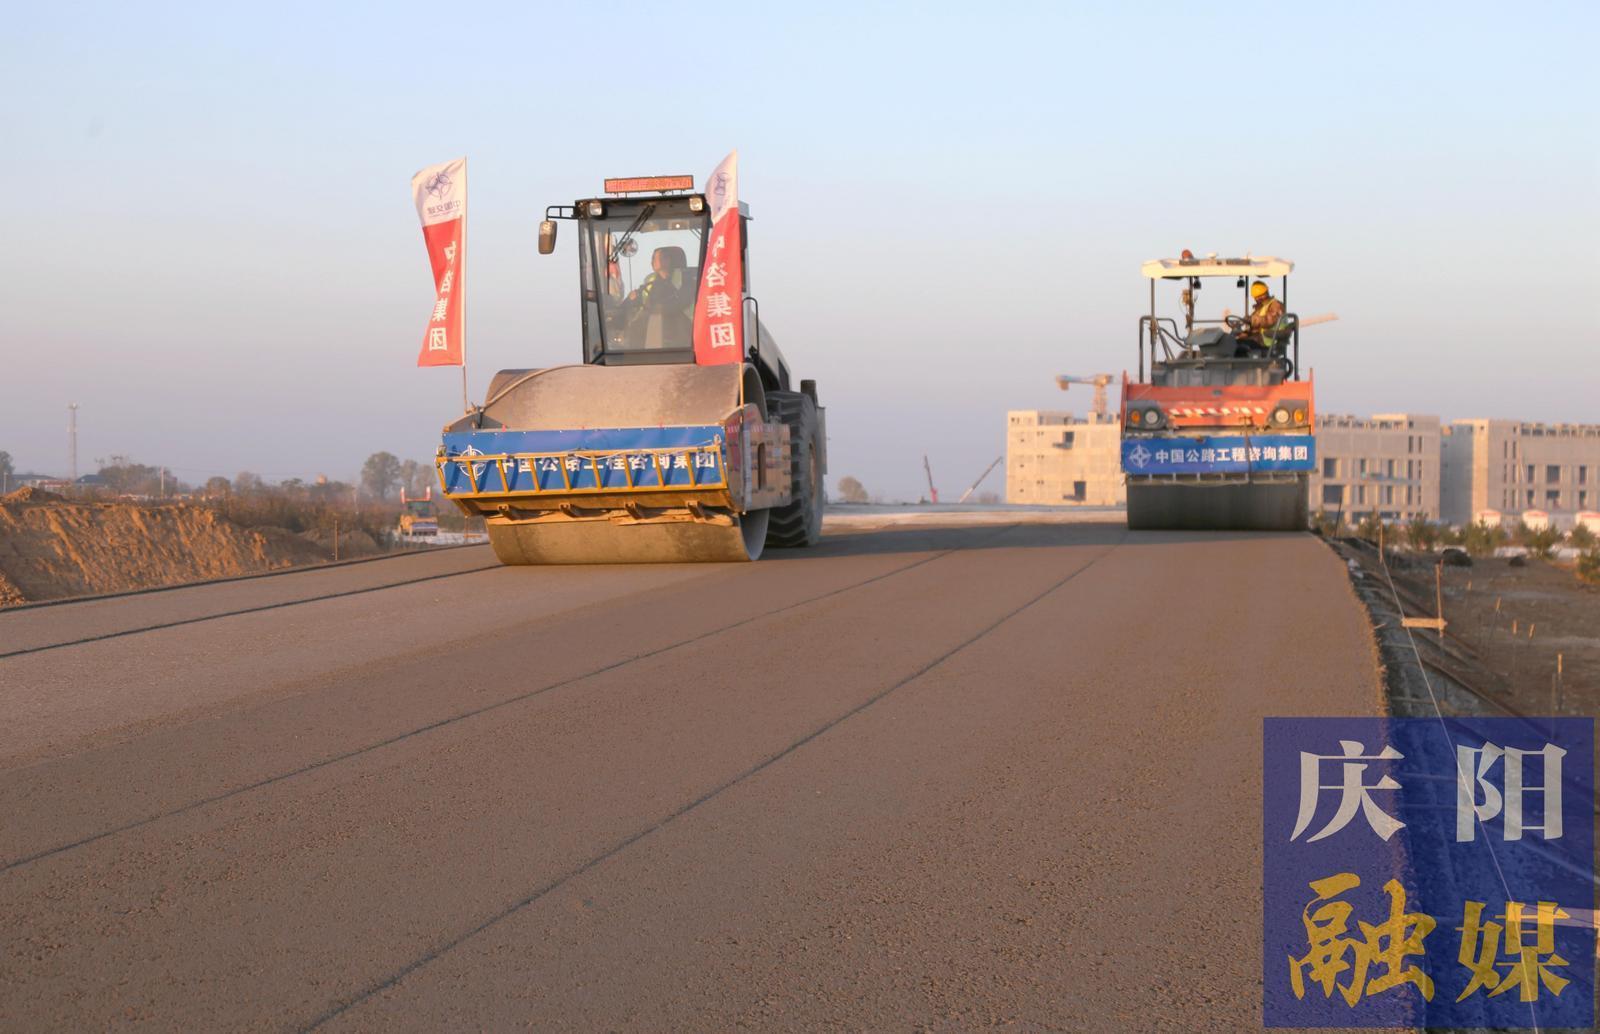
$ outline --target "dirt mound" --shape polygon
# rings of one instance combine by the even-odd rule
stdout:
[[[0,497],[0,503],[7,504],[18,504],[27,502],[40,503],[50,503],[65,502],[64,497],[54,493],[31,486],[25,486]]]
[[[121,591],[247,574],[329,559],[328,553],[315,544],[281,529],[249,529],[238,526],[210,509],[183,505],[71,502],[26,487],[0,499],[0,606],[82,595]]]
[[[27,601],[20,591],[5,578],[4,574],[0,572],[0,608],[16,605]]]

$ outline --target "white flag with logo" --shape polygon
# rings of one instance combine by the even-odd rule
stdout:
[[[422,226],[435,284],[435,300],[417,362],[418,366],[459,366],[464,364],[464,282],[467,179],[465,157],[422,169],[411,179],[414,199]]]

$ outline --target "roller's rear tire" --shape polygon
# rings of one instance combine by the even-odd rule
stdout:
[[[818,423],[815,403],[811,397],[800,392],[768,391],[766,398],[769,415],[789,426],[791,449],[791,475],[796,490],[792,503],[772,509],[765,543],[772,547],[795,548],[814,545],[820,540],[823,512],[823,487],[821,479],[821,460],[817,441]]]

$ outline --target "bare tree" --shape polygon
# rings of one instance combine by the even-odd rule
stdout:
[[[161,472],[158,467],[136,463],[125,456],[115,455],[106,461],[99,461],[101,465],[97,473],[107,487],[117,494],[152,496],[158,494],[161,483]]]
[[[869,496],[861,482],[852,476],[845,476],[839,480],[839,492],[841,501],[848,503],[868,503]]]
[[[255,473],[247,471],[242,471],[234,477],[233,486],[236,493],[242,494],[257,493],[263,490],[265,486],[263,479]]]
[[[352,485],[339,481],[325,479],[309,487],[308,494],[310,498],[324,504],[341,505],[349,501],[352,491]]]
[[[433,486],[434,466],[430,463],[421,463],[409,459],[402,462],[400,469],[400,483],[408,497],[421,497]]]
[[[363,490],[381,499],[387,499],[394,490],[401,482],[401,463],[392,453],[385,451],[371,454],[363,466],[360,479]]]
[[[207,480],[204,486],[204,493],[209,496],[225,496],[230,494],[232,490],[232,485],[226,477],[214,476]]]

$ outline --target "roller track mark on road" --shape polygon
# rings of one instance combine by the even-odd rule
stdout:
[[[453,715],[378,741],[169,810],[0,864],[0,876],[29,864],[99,842],[108,838],[335,765],[453,724],[535,698],[544,694],[676,650],[765,619],[909,572],[952,554],[984,545],[1020,526],[1013,523],[972,544],[948,549],[883,573],[726,624],[691,637],[548,684],[510,698]],[[476,573],[480,568],[421,580]]]
[[[78,639],[9,651],[0,653],[0,660],[39,653],[151,632],[334,599],[344,598],[499,569],[502,565],[495,563],[465,570],[422,576],[375,586],[370,586],[210,614],[99,634]]]
[[[649,836],[765,770],[929,672],[986,637],[1012,619],[1046,599],[1118,548],[1127,537],[1126,531],[1120,539],[1025,602],[1000,616],[981,630],[855,706],[829,720],[782,749],[685,804],[649,826],[639,829],[575,868],[537,887],[532,892],[403,966],[389,976],[331,1008],[299,1029],[303,1034],[317,1030],[362,1003],[400,984],[405,978],[568,883],[608,861]]]

